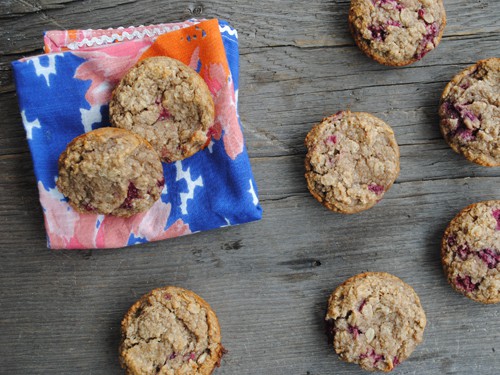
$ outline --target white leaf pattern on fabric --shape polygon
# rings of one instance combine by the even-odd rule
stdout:
[[[94,105],[89,108],[91,109],[80,108],[80,112],[82,116],[82,120],[83,130],[87,133],[92,130],[92,124],[98,123],[101,122],[102,118],[101,111],[101,106],[99,105]]]
[[[167,195],[168,193],[168,188],[167,184],[165,184],[161,193],[161,195]]]
[[[192,180],[190,170],[190,168],[187,169],[187,171],[183,171],[182,164],[181,160],[175,163],[176,169],[176,181],[179,181],[183,179],[186,181],[188,192],[180,192],[181,203],[180,207],[183,215],[187,215],[187,203],[188,199],[194,199],[194,191],[197,186],[203,187],[203,181],[201,175],[195,180]]]
[[[250,188],[248,191],[252,196],[253,200],[253,204],[256,206],[258,205],[259,201],[254,188],[252,180],[251,179],[249,180]]]
[[[82,124],[86,133],[91,131],[92,129],[92,124],[96,123],[100,123],[102,119],[101,110],[101,105],[96,105],[98,106],[93,106],[89,109],[80,108],[81,118]]]
[[[207,148],[211,154],[212,152],[213,154],[213,147],[214,143],[213,139],[211,139],[207,147]]]
[[[37,76],[42,76],[43,74],[47,84],[50,88],[50,82],[49,78],[50,74],[56,74],[56,70],[55,57],[64,55],[61,53],[55,53],[57,54],[52,54],[36,57],[31,59],[34,65]],[[48,66],[42,66],[40,62],[40,58],[46,56],[49,62]]]
[[[33,121],[28,121],[25,114],[25,110],[24,109],[21,113],[22,120],[26,130],[27,138],[27,139],[31,140],[32,138],[32,132],[33,128],[37,128],[40,129],[41,125],[38,119],[38,118]]]

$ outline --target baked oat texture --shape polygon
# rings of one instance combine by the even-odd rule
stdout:
[[[426,317],[417,295],[414,290],[400,279],[387,273],[369,272],[352,277],[339,286],[332,294],[329,299],[326,317],[327,332],[336,352],[342,360],[360,365],[363,369],[371,371],[375,370],[388,372],[408,358],[417,346],[423,339],[423,335],[426,324]]]
[[[74,139],[60,156],[59,161],[59,174],[56,187],[67,197],[71,206],[78,212],[119,216],[126,217],[148,210],[160,196],[164,186],[164,179],[162,166],[159,156],[147,141],[130,131],[109,127],[105,127],[84,134]]]
[[[439,110],[441,131],[446,141],[454,151],[463,155],[470,161],[485,166],[500,166],[500,58],[482,60],[464,70],[455,76],[446,86],[442,95]]]
[[[410,64],[419,60],[439,44],[446,24],[446,15],[442,0],[351,0],[349,15],[349,23],[351,32],[359,48],[369,57],[382,64],[394,66],[402,66]]]
[[[326,207],[332,211],[349,214],[359,212],[370,208],[378,202],[392,185],[399,173],[399,150],[392,128],[381,120],[371,114],[360,112],[341,111],[336,114],[326,118],[319,124],[312,128],[304,141],[308,151],[305,159],[306,179],[309,190],[314,197]]]
[[[219,366],[224,350],[221,344],[220,328],[216,315],[207,302],[191,291],[176,287],[169,286],[156,289],[145,295],[131,307],[125,316],[121,324],[122,340],[119,351],[121,364],[125,368],[128,375],[151,375],[155,374],[170,375],[185,375],[189,374],[204,375],[212,374],[215,368]]]
[[[111,121],[114,126],[130,130],[147,139],[160,155],[163,161],[170,162],[184,159],[196,153],[206,146],[210,140],[210,129],[214,122],[214,103],[210,92],[204,80],[194,70],[177,60],[166,57],[153,57],[141,61],[129,71],[114,90],[109,108]]]
[[[488,304],[500,302],[500,200],[492,200],[473,204],[465,208],[451,221],[444,234],[442,241],[441,254],[444,271],[449,283],[454,289],[475,301]]]

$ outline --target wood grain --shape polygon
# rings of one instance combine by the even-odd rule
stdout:
[[[0,5],[0,216],[0,342],[1,372],[7,374],[122,374],[118,362],[119,322],[130,304],[152,288],[170,284],[191,289],[203,296],[217,312],[222,328],[224,346],[229,350],[216,374],[360,374],[359,367],[340,362],[326,343],[322,322],[329,293],[345,279],[364,270],[393,272],[414,287],[421,299],[429,320],[424,342],[396,372],[403,374],[496,374],[500,368],[500,306],[481,306],[451,291],[442,273],[439,256],[439,240],[450,219],[466,204],[488,199],[500,199],[500,170],[473,165],[449,149],[438,131],[437,104],[443,87],[459,71],[479,59],[500,55],[500,2],[493,0],[445,0],[448,22],[441,45],[415,65],[396,69],[379,65],[366,58],[355,46],[345,25],[349,0],[276,1],[139,1],[5,0]],[[193,16],[227,18],[238,30],[241,44],[240,113],[264,212],[262,221],[120,250],[50,251],[45,248],[45,236],[31,159],[18,111],[10,61],[40,52],[43,29],[113,27],[182,20]],[[308,194],[303,176],[304,138],[311,126],[335,111],[346,108],[374,113],[392,125],[401,148],[401,173],[394,186],[374,209],[349,217],[328,212]]]

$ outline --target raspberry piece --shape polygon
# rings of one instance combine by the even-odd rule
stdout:
[[[348,332],[353,335],[354,339],[357,339],[360,333],[361,335],[362,333],[357,326],[353,326],[349,325],[348,328]]]
[[[466,243],[465,245],[460,245],[457,249],[457,254],[461,260],[466,260],[471,252],[469,247]]]
[[[448,132],[447,137],[452,138],[457,136],[466,141],[474,140],[476,136],[477,130],[472,130],[467,127],[464,122],[464,117],[466,117],[472,121],[478,120],[478,118],[469,110],[463,105],[455,104],[448,101],[443,103],[443,107],[445,112],[450,119],[458,119],[457,124],[455,128]]]
[[[328,138],[327,136],[326,143],[336,144],[337,143],[337,139],[336,135],[330,135]]]
[[[467,276],[461,277],[462,276],[457,276],[455,280],[455,285],[459,288],[464,290],[468,292],[472,292],[476,290],[478,288],[479,284],[480,283],[474,284],[471,279],[471,276]]]
[[[480,259],[487,265],[489,269],[494,269],[500,261],[500,256],[497,252],[492,249],[483,249],[478,252],[477,254]]]
[[[437,23],[433,22],[432,24],[428,24],[426,25],[426,29],[427,33],[424,36],[420,43],[420,45],[415,55],[415,58],[419,60],[425,56],[434,46],[434,40],[437,36],[439,32],[439,27]],[[429,48],[427,47],[429,43],[431,43],[433,47]]]
[[[158,121],[162,121],[168,119],[172,117],[168,110],[162,106],[161,109],[159,116],[157,120]]]
[[[493,216],[497,222],[496,230],[500,230],[500,209],[495,209],[497,210],[493,210],[492,213]]]
[[[391,19],[387,21],[387,25],[391,26],[400,27],[402,26],[400,22],[395,20],[393,20]]]
[[[460,118],[460,114],[453,104],[449,101],[447,101],[443,103],[443,107],[448,117],[452,119],[456,119]]]
[[[376,184],[373,183],[368,186],[368,189],[378,195],[382,194],[384,191],[385,190],[383,186]]]
[[[172,117],[168,110],[164,107],[162,103],[161,96],[158,96],[155,101],[155,105],[156,103],[160,108],[160,113],[158,118],[157,121],[160,121],[165,120]]]
[[[386,358],[382,355],[377,354],[373,348],[371,351],[360,355],[360,359],[369,358],[371,358],[373,361],[375,365],[380,361],[385,359]]]
[[[120,207],[123,208],[128,209],[132,208],[132,201],[137,198],[139,198],[139,191],[136,187],[132,182],[130,182],[128,188],[127,196],[124,201]]]
[[[450,247],[455,245],[456,243],[456,236],[454,235],[450,235],[447,240],[448,247],[449,245]]]
[[[387,33],[384,27],[383,26],[371,25],[368,28],[371,33],[373,39],[377,40],[378,41],[385,41],[385,40]]]

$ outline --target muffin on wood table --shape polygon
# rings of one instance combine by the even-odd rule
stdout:
[[[164,162],[171,162],[184,159],[203,149],[209,142],[211,138],[211,128],[214,122],[214,105],[212,97],[207,85],[200,75],[180,61],[166,57],[151,57],[140,62],[127,73],[115,89],[113,93],[109,108],[111,122],[114,126],[132,131],[144,137],[157,151]]]
[[[125,368],[128,375],[151,375],[155,374],[174,375],[210,375],[219,364],[225,348],[221,344],[220,328],[216,315],[207,302],[193,292],[179,287],[167,286],[152,291],[144,296],[131,307],[125,316],[121,324],[122,340],[119,351],[121,364]]]
[[[450,223],[443,236],[441,251],[443,267],[448,281],[453,288],[472,300],[483,303],[500,303],[500,200],[492,200],[473,204],[460,211]]]
[[[454,151],[463,155],[470,161],[485,166],[500,166],[500,58],[482,60],[464,70],[455,76],[444,89],[441,99],[439,111],[441,131],[446,141]]]
[[[328,302],[328,310],[325,318],[328,336],[336,352],[342,360],[360,365],[363,369],[371,371],[375,370],[388,372],[408,358],[414,350],[423,340],[423,335],[426,324],[426,317],[418,296],[412,288],[400,279],[387,273],[375,272],[368,272],[351,277],[337,288],[331,295]]]
[[[165,182],[161,161],[157,153],[146,140],[129,131],[110,127],[105,127],[84,134],[71,141],[59,159],[59,174],[56,187],[67,197],[71,206],[78,212],[128,217],[147,210],[160,198]]]
[[[359,48],[369,57],[382,64],[393,66],[404,66],[420,60],[430,51],[437,47],[441,39],[446,23],[446,15],[442,0],[351,0],[349,15],[349,23],[351,32]]]
[[[392,128],[381,120],[371,114],[360,112],[341,111],[326,118],[309,132],[305,140],[307,154],[305,159],[306,179],[309,190],[314,197],[326,207],[332,211],[349,214],[359,212],[370,208],[382,199],[383,195],[392,185],[399,173],[399,150]]]

